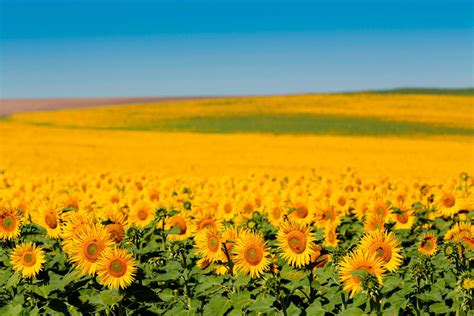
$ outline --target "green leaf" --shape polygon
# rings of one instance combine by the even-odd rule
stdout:
[[[110,306],[114,305],[122,300],[123,296],[123,295],[120,294],[117,289],[109,289],[101,292],[100,295],[101,300],[105,305]]]
[[[235,310],[242,311],[242,309],[246,307],[254,302],[254,300],[250,298],[250,293],[248,292],[242,292],[244,293],[237,294],[237,293],[230,295],[229,299],[232,301],[232,305]]]
[[[358,308],[354,307],[350,308],[349,308],[340,312],[339,315],[344,316],[351,316],[364,315],[364,311]]]
[[[10,288],[15,287],[19,284],[21,278],[19,273],[18,272],[14,272],[16,273],[12,274],[6,285],[6,288]]]
[[[33,291],[33,292],[39,296],[43,297],[43,298],[47,299],[51,291],[51,287],[50,285],[47,285],[43,286],[33,286],[29,288]]]
[[[430,306],[430,312],[437,314],[445,314],[450,312],[450,308],[443,303],[435,303]]]
[[[250,282],[251,278],[250,276],[238,276],[234,281],[234,286],[238,288],[240,288],[246,286]]]
[[[366,295],[360,293],[356,295],[355,296],[353,300],[352,307],[358,307],[368,302],[368,299]]]
[[[300,307],[299,309],[294,303],[291,303],[289,307],[287,309],[287,311],[286,309],[288,315],[300,315],[301,313]]]
[[[179,279],[182,274],[179,271],[173,270],[169,271],[165,271],[167,272],[157,274],[155,278],[158,281],[166,281]]]
[[[306,314],[309,315],[321,316],[325,315],[325,311],[321,304],[322,303],[318,300],[315,300],[306,310]]]
[[[0,308],[0,315],[3,315],[16,316],[21,314],[23,309],[22,305],[20,304],[12,305],[14,304],[10,304]]]
[[[80,277],[82,276],[80,272],[76,270],[74,270],[69,273],[63,276],[55,273],[51,271],[49,271],[50,282],[49,285],[51,286],[51,290],[54,291],[55,290],[64,291],[66,286],[70,285],[73,281],[77,281],[82,278]]]
[[[157,295],[161,298],[159,299],[161,299],[166,302],[170,301],[175,298],[175,295],[173,293],[171,289],[167,288]]]
[[[396,293],[387,299],[387,303],[388,302],[395,308],[400,309],[404,309],[408,303],[407,298],[404,296],[400,295],[398,292]]]
[[[276,310],[272,306],[276,299],[276,298],[272,296],[268,296],[262,299],[258,299],[247,308],[251,311],[263,313],[270,313],[275,311]]]
[[[209,302],[206,306],[206,309],[209,309],[209,315],[224,315],[227,311],[232,305],[232,303],[229,299],[222,297],[218,296],[214,296]]]

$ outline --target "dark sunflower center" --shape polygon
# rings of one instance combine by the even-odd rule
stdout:
[[[433,247],[433,243],[431,239],[424,239],[421,244],[421,247],[427,249],[431,249]]]
[[[90,244],[87,248],[87,252],[89,256],[95,256],[97,252],[98,248],[96,244]]]
[[[224,207],[224,212],[228,214],[232,212],[232,204],[230,203],[226,203]]]
[[[296,216],[299,218],[306,218],[308,214],[308,208],[302,205],[297,207],[296,208],[295,213],[296,211]]]
[[[36,261],[35,256],[33,253],[25,253],[23,257],[23,264],[28,267],[30,267],[34,265]]]
[[[400,223],[405,224],[408,222],[408,218],[409,218],[407,213],[405,211],[404,213],[398,214],[397,215],[397,219]]]
[[[383,259],[385,263],[387,263],[391,260],[392,254],[391,247],[388,245],[381,243],[377,243],[372,246],[373,252],[375,252],[376,256]]]
[[[244,212],[246,213],[250,213],[254,210],[253,209],[252,205],[248,204],[246,204],[244,208]]]
[[[382,207],[377,207],[377,208],[376,212],[378,216],[383,216],[385,212],[385,209]]]
[[[173,227],[178,229],[179,231],[178,235],[183,235],[185,234],[187,230],[187,226],[185,221],[184,220],[184,219],[177,217],[179,218],[175,218],[175,220],[173,224]]]
[[[126,272],[126,263],[119,259],[115,259],[111,261],[109,268],[109,272],[112,276],[116,277],[120,277],[123,276]]]
[[[8,230],[14,227],[15,221],[13,217],[9,215],[5,217],[4,217],[2,221],[2,224],[3,228]]]
[[[263,256],[263,251],[255,246],[251,246],[245,250],[244,257],[246,262],[253,266],[254,266],[258,265],[261,261]]]
[[[45,222],[49,228],[53,229],[57,228],[57,219],[55,214],[51,212],[50,212],[45,215]]]
[[[446,207],[450,208],[454,206],[455,204],[455,200],[454,196],[450,195],[446,196],[445,196],[443,200],[443,205]]]
[[[123,238],[125,233],[123,228],[122,225],[118,224],[110,224],[106,227],[110,237],[114,242],[119,243]]]
[[[300,231],[291,231],[288,235],[287,239],[288,241],[288,245],[292,251],[296,253],[296,254],[300,254],[304,252],[306,248],[306,237],[304,233]]]
[[[148,216],[148,213],[144,210],[139,210],[137,214],[137,217],[141,220],[146,220]]]
[[[273,210],[273,214],[274,218],[279,218],[281,214],[280,209],[278,208],[274,208]]]
[[[93,240],[93,241],[85,245],[85,256],[89,262],[95,262],[100,254],[103,248],[97,241],[98,240]]]
[[[209,249],[213,252],[217,252],[219,249],[219,239],[215,236],[210,236],[208,239],[208,245]]]

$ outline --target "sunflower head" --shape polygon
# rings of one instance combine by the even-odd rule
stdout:
[[[376,230],[365,235],[360,242],[360,248],[369,253],[374,255],[382,260],[384,266],[387,270],[392,272],[399,268],[402,263],[401,248],[398,241],[393,233],[379,230]]]
[[[52,239],[59,239],[61,234],[61,211],[56,207],[50,205],[42,204],[38,209],[38,213],[35,217],[35,221],[41,226],[45,228],[47,233],[47,236]]]
[[[94,224],[80,231],[76,239],[72,241],[71,250],[71,260],[82,273],[92,275],[96,272],[98,258],[99,258],[103,251],[113,246],[113,242],[110,237],[109,233],[105,227],[99,224]]]
[[[359,249],[343,257],[339,267],[339,278],[343,285],[344,292],[349,290],[351,298],[357,293],[361,292],[363,288],[362,282],[365,274],[369,274],[375,277],[379,285],[382,284],[382,280],[385,269],[384,268],[382,259],[378,258],[375,254],[371,254],[361,249]]]
[[[129,213],[128,218],[132,225],[142,228],[146,226],[152,222],[155,217],[155,213],[150,202],[142,200],[138,202],[132,206]]]
[[[311,256],[315,253],[315,238],[311,232],[311,229],[307,225],[288,222],[284,222],[281,226],[277,234],[277,241],[282,253],[282,257],[292,266],[299,267],[309,264],[311,260]]]
[[[364,230],[367,232],[372,232],[378,230],[383,230],[384,228],[384,224],[385,222],[383,218],[378,216],[372,215],[368,215],[370,216],[367,216],[365,221],[364,224]]]
[[[324,240],[323,245],[326,246],[333,247],[337,247],[339,241],[337,237],[337,228],[336,226],[331,224],[327,224],[324,228]]]
[[[269,268],[271,261],[262,235],[252,232],[241,232],[241,233],[233,248],[233,255],[235,259],[235,266],[237,270],[245,274],[248,274],[252,277],[258,277],[264,273]]]
[[[175,227],[176,233],[170,233],[167,238],[171,240],[184,240],[188,238],[192,235],[192,229],[190,221],[183,215],[177,215],[167,218],[165,225],[165,230],[170,230]]]
[[[21,273],[23,277],[30,278],[35,277],[42,268],[45,261],[45,256],[44,252],[41,247],[37,247],[31,243],[25,243],[17,245],[11,254],[10,259],[14,270]]]
[[[2,208],[0,211],[0,239],[15,239],[19,237],[20,233],[21,222],[21,218],[16,210],[11,209],[7,208]]]
[[[107,248],[101,255],[97,263],[97,274],[99,283],[110,288],[126,288],[133,282],[137,267],[137,263],[132,256],[127,250],[118,248]]]
[[[120,243],[123,239],[125,235],[125,230],[123,225],[119,223],[113,223],[106,225],[106,229],[109,234],[109,238],[116,243]]]
[[[432,233],[427,233],[423,235],[420,238],[418,245],[418,251],[422,254],[427,256],[431,256],[435,254],[437,250],[437,240],[436,236]]]
[[[217,229],[213,228],[207,228],[197,234],[196,239],[196,252],[198,253],[211,262],[222,261],[225,255],[223,251],[222,246],[223,241],[221,233]]]

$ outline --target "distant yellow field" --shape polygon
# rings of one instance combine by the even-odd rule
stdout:
[[[192,176],[236,175],[256,171],[284,175],[309,172],[313,169],[323,175],[335,175],[350,166],[366,176],[389,176],[397,178],[447,179],[457,177],[462,170],[474,175],[473,96],[459,96],[348,94],[344,95],[310,95],[244,98],[228,98],[152,104],[109,106],[85,109],[16,114],[0,122],[0,168],[31,173],[56,173],[116,171],[145,173],[151,171],[165,175]],[[164,127],[177,125],[177,129],[171,132]],[[218,127],[206,129],[213,124]]]
[[[246,174],[251,171],[268,172],[278,175],[309,172],[313,168],[322,175],[338,174],[349,165],[365,176],[375,177],[388,175],[395,178],[447,179],[457,177],[462,170],[474,174],[473,141],[471,137],[430,138],[426,139],[357,137],[345,136],[282,135],[242,134],[205,134],[117,131],[103,131],[30,126],[8,123],[0,123],[0,167],[31,174],[116,171],[145,173],[151,171],[166,175],[184,175],[206,176]]]
[[[87,109],[15,114],[10,118],[15,121],[60,126],[70,126],[94,128],[99,127],[114,128],[148,126],[157,120],[185,118],[208,117],[221,117],[245,115],[329,115],[359,118],[376,118],[385,120],[424,123],[428,123],[443,126],[474,128],[474,109],[472,96],[432,95],[390,95],[368,94],[316,94],[314,95],[305,95],[239,98],[229,98],[172,102],[166,103],[107,106]]]

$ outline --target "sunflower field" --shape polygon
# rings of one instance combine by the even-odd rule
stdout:
[[[313,172],[297,176],[275,176],[250,172],[249,176],[193,177],[166,177],[148,174],[88,173],[63,176],[25,176],[4,169],[0,175],[0,315],[79,314],[129,315],[163,314],[170,315],[318,315],[405,314],[422,315],[447,314],[466,315],[472,313],[474,288],[473,255],[474,251],[473,194],[474,181],[465,172],[454,180],[441,182],[394,181],[387,177],[376,179],[366,178],[349,169],[334,177],[326,177]]]

